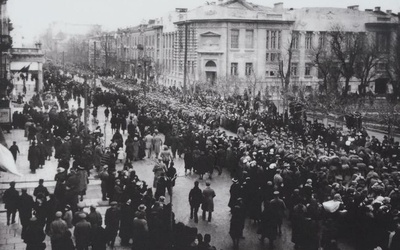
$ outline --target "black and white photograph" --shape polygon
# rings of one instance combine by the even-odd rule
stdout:
[[[400,0],[302,0],[267,1],[263,0],[0,0],[0,250],[319,250],[400,250]]]

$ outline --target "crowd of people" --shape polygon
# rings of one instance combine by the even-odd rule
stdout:
[[[344,132],[334,127],[308,121],[306,117],[290,110],[279,113],[273,103],[262,102],[259,94],[251,100],[250,93],[224,99],[212,93],[198,92],[190,96],[174,88],[159,87],[144,98],[139,94],[140,89],[128,90],[127,85],[116,86],[110,81],[101,81],[109,91],[97,89],[91,93],[90,102],[94,107],[106,106],[105,117],[109,117],[113,132],[111,143],[104,148],[104,136],[99,126],[91,133],[80,120],[83,111],[67,109],[68,98],[81,98],[79,89],[87,91],[85,84],[74,83],[70,78],[54,73],[49,75],[47,89],[56,89],[56,98],[62,107],[61,112],[50,108],[49,112],[37,111],[32,103],[24,109],[26,135],[31,144],[28,155],[32,171],[44,165],[46,160],[53,156],[59,161],[54,194],[38,193],[23,223],[25,242],[29,245],[42,244],[43,227],[57,249],[73,249],[70,228],[74,227],[76,249],[86,249],[90,245],[95,249],[104,249],[107,244],[113,247],[117,234],[124,245],[132,243],[132,249],[162,249],[172,245],[174,249],[211,249],[211,235],[202,236],[197,230],[180,223],[175,224],[170,205],[165,203],[166,195],[170,194],[176,177],[173,158],[183,157],[185,171],[197,174],[200,179],[212,179],[215,171],[220,175],[225,169],[231,174],[232,182],[228,206],[231,212],[230,233],[234,247],[238,248],[245,229],[245,220],[250,219],[257,223],[261,245],[267,238],[271,249],[282,232],[282,224],[287,214],[292,230],[292,241],[297,249],[338,249],[337,240],[347,236],[357,249],[400,249],[400,191],[400,152],[399,143],[387,137],[382,141],[368,135],[365,129]],[[87,186],[88,175],[93,167],[97,169],[101,184],[102,199],[109,201],[110,206],[105,215],[105,229],[94,206],[87,214],[82,202]],[[207,188],[201,191],[197,182],[189,194],[190,217],[198,223],[198,209],[203,209],[202,218],[211,221],[214,208],[213,199],[216,195],[208,180]],[[146,157],[155,159],[153,187],[150,187],[135,174],[132,164]],[[7,216],[8,223],[16,221],[12,210],[20,209],[15,189],[12,184],[5,200],[10,212]],[[124,162],[124,169],[118,172],[115,163],[119,160]],[[219,126],[237,134],[229,137]],[[122,140],[126,130],[128,139]],[[69,95],[62,95],[64,88]],[[97,112],[91,112],[95,119]],[[164,141],[160,134],[166,135]]]

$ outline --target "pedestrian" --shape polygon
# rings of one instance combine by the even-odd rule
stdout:
[[[233,210],[231,211],[232,215],[230,222],[230,228],[229,233],[233,241],[233,245],[234,249],[239,249],[239,241],[243,234],[243,227],[244,223],[241,208],[239,205],[237,205],[231,209]]]
[[[90,245],[92,233],[91,232],[91,224],[86,219],[87,215],[84,213],[80,213],[82,214],[79,214],[80,221],[76,224],[74,231],[74,235],[76,244],[76,249],[79,250],[88,250]]]
[[[91,205],[90,208],[90,212],[87,217],[88,222],[90,222],[91,226],[92,229],[96,229],[97,227],[101,227],[102,225],[102,216],[100,212],[96,210],[96,205]]]
[[[110,176],[108,172],[108,168],[106,165],[100,173],[99,172],[99,177],[101,181],[101,187],[102,199],[103,201],[107,201],[108,193],[108,189],[110,178]]]
[[[194,222],[197,223],[198,223],[198,212],[199,208],[202,203],[203,199],[203,195],[201,190],[199,187],[199,182],[197,181],[194,182],[194,187],[190,190],[189,194],[190,214],[190,219],[193,219],[194,217]]]
[[[118,203],[115,201],[110,202],[111,207],[106,210],[105,219],[106,232],[108,236],[107,244],[113,248],[115,243],[115,241],[120,225],[120,212],[118,207]]]
[[[25,244],[27,245],[26,250],[42,250],[46,249],[46,245],[44,242],[46,236],[43,230],[43,228],[38,222],[36,217],[31,217],[33,218],[30,218],[25,230],[23,239],[24,239]]]
[[[30,222],[30,220],[32,217],[32,211],[34,206],[34,202],[33,197],[28,194],[27,195],[27,190],[26,188],[22,188],[20,198],[19,196],[18,207],[19,217],[21,222],[22,228],[21,236],[23,237],[25,231],[27,226]]]
[[[159,134],[157,129],[154,130],[154,135],[152,139],[152,146],[154,150],[155,154],[155,156],[157,159],[159,155],[161,150],[161,146],[163,143],[162,139],[160,134]]]
[[[158,159],[154,167],[153,168],[154,175],[153,184],[153,188],[156,188],[158,180],[161,175],[161,173],[165,173],[166,171],[166,167],[162,161],[161,159]]]
[[[81,166],[77,166],[76,173],[78,177],[77,177],[79,180],[78,185],[78,189],[80,197],[80,201],[83,201],[83,196],[86,195],[87,186],[89,182],[88,176],[88,172],[85,168]]]
[[[16,143],[16,141],[13,141],[13,144],[9,149],[11,152],[14,158],[15,162],[17,161],[17,154],[20,154],[20,152],[19,148]]]
[[[31,174],[32,173],[36,173],[36,169],[40,168],[39,167],[41,151],[40,150],[38,146],[37,148],[35,141],[33,141],[28,151],[28,160],[30,163]]]
[[[3,200],[5,204],[5,207],[7,215],[7,225],[10,225],[10,218],[11,220],[11,224],[15,224],[15,218],[19,202],[19,194],[17,190],[15,188],[15,184],[17,184],[13,181],[9,183],[10,187],[4,192],[3,196]]]
[[[166,166],[168,167],[169,166],[169,162],[172,160],[173,160],[171,152],[169,149],[170,148],[166,145],[165,144],[162,148],[162,151],[160,152],[160,156],[162,160],[165,165]]]
[[[211,222],[212,217],[212,213],[214,210],[214,198],[216,195],[214,190],[210,187],[211,183],[207,181],[206,183],[206,187],[203,191],[203,198],[202,209],[203,211],[202,215],[202,219],[205,220],[206,216],[206,212],[208,212],[208,222]]]
[[[156,189],[155,193],[155,197],[156,201],[159,197],[164,196],[165,198],[166,191],[169,187],[170,183],[168,177],[167,178],[165,172],[161,172],[161,174],[157,181]]]
[[[144,138],[145,146],[147,153],[147,157],[149,158],[151,157],[154,150],[153,151],[153,146],[152,141],[153,137],[149,131],[148,131],[145,137]]]
[[[47,200],[47,198],[50,194],[47,188],[47,187],[44,186],[44,179],[39,179],[39,182],[37,187],[35,187],[33,194],[36,198],[37,199],[41,199],[45,201]]]
[[[277,227],[279,235],[282,235],[282,231],[281,228],[283,220],[283,218],[285,214],[286,207],[285,202],[281,199],[279,197],[280,193],[279,191],[275,191],[274,194],[274,199],[270,201],[271,209],[272,212],[277,219],[278,221]]]
[[[133,231],[132,229],[133,240],[132,249],[135,250],[146,250],[149,237],[149,230],[148,225],[143,213],[138,213],[136,218],[133,221]]]
[[[125,246],[129,245],[129,242],[132,237],[133,221],[135,217],[135,211],[132,206],[131,204],[131,200],[129,198],[129,200],[121,204],[121,220],[120,227],[119,236],[121,239],[121,246]]]
[[[67,224],[61,217],[62,217],[62,213],[63,212],[59,211],[55,214],[56,219],[50,224],[49,237],[50,235],[52,249],[63,249],[64,241],[67,231],[69,232]]]
[[[278,219],[273,213],[271,205],[269,201],[264,202],[264,209],[261,216],[261,222],[258,229],[257,233],[261,235],[260,240],[262,244],[264,244],[264,239],[268,237],[269,243],[271,250],[274,246],[274,241],[277,237],[278,231],[277,233],[278,223]]]

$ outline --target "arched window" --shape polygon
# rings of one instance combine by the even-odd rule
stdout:
[[[209,61],[204,65],[207,67],[216,67],[216,63],[213,61]]]

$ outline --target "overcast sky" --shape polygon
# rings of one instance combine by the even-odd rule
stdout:
[[[37,39],[38,34],[42,33],[52,21],[58,21],[77,24],[101,24],[104,30],[112,30],[129,26],[134,26],[140,23],[144,19],[149,19],[156,18],[166,12],[179,8],[187,8],[191,9],[199,6],[205,4],[206,0],[8,0],[8,10],[9,16],[16,28],[14,34],[17,41],[24,37],[23,41],[27,44]],[[284,8],[319,7],[341,7],[345,8],[350,5],[360,5],[360,9],[369,9],[380,6],[383,11],[390,9],[395,13],[400,12],[400,0],[361,0],[357,1],[339,0],[284,0]],[[274,3],[280,1],[252,0],[248,2],[272,7]],[[210,2],[219,0],[207,0]]]

